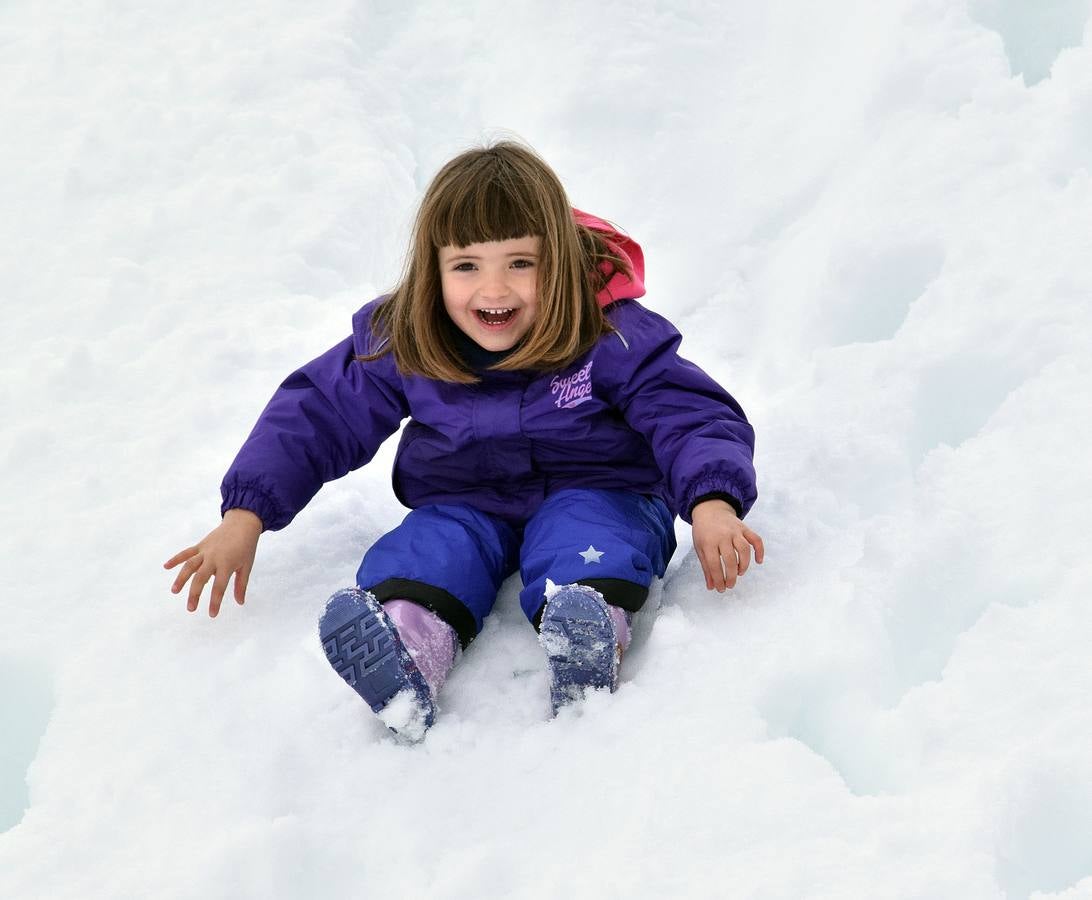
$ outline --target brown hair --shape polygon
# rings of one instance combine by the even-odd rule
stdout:
[[[399,371],[445,381],[471,383],[480,380],[464,365],[456,348],[456,328],[444,309],[437,250],[444,247],[535,236],[542,238],[537,283],[538,305],[535,321],[511,354],[493,368],[500,370],[530,369],[546,371],[562,368],[589,350],[602,334],[611,330],[595,297],[616,270],[629,272],[626,262],[608,247],[601,236],[577,223],[561,183],[549,166],[531,150],[509,140],[464,152],[442,167],[427,189],[415,221],[412,240],[401,281],[377,309],[370,324],[380,346],[360,359],[367,362],[392,351]]]

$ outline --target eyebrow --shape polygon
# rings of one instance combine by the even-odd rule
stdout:
[[[459,253],[447,259],[450,262],[457,260],[478,260],[484,258],[483,256],[463,253]],[[538,254],[531,252],[525,252],[519,251],[517,252],[509,252],[504,254],[505,257],[529,257],[538,258]]]

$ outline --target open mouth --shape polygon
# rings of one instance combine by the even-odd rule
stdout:
[[[479,309],[475,311],[479,319],[485,324],[491,326],[502,326],[508,323],[516,314],[516,310],[512,308],[502,308],[500,309]]]

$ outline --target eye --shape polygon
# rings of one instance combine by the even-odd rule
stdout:
[[[468,272],[473,270],[474,265],[470,262],[463,262],[458,264],[453,267],[453,271],[462,272]]]
[[[534,263],[532,260],[526,259],[518,259],[513,261],[512,265],[517,268],[524,269],[533,267]]]

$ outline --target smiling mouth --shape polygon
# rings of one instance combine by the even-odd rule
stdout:
[[[481,309],[475,310],[476,315],[485,325],[498,326],[506,324],[514,317],[516,310],[512,308],[500,308],[498,309]]]

